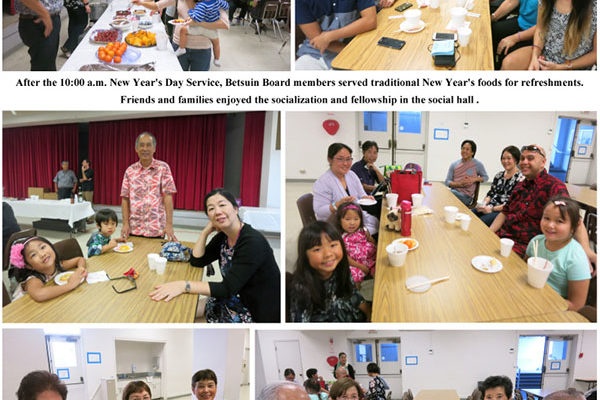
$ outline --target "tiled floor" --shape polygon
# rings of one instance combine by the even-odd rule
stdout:
[[[234,25],[228,30],[219,30],[221,49],[221,67],[211,66],[211,70],[217,71],[240,70],[290,70],[290,42],[286,44],[279,54],[282,44],[281,40],[271,28],[261,35],[261,40],[254,34],[254,30],[246,25]],[[3,69],[8,71],[29,70],[29,57],[26,46],[23,46],[3,59]],[[3,28],[7,29],[10,25],[18,23],[18,18],[3,13]],[[60,42],[62,46],[67,37],[68,17],[62,19]],[[57,69],[60,69],[67,59],[60,56],[60,50],[57,59]],[[283,32],[284,38],[290,37],[287,32]]]

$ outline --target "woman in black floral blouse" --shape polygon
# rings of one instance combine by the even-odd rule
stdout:
[[[288,310],[291,322],[365,322],[370,316],[370,307],[355,287],[351,278],[347,254],[340,233],[329,223],[322,221],[317,221],[304,227],[299,236],[298,245],[298,259],[296,263],[296,269],[287,288]]]
[[[367,366],[367,372],[369,376],[373,378],[369,383],[368,389],[365,394],[365,398],[369,400],[386,400],[386,390],[389,390],[389,387],[385,381],[379,376],[380,372],[379,366],[375,363],[369,363]]]
[[[501,162],[504,170],[497,173],[494,177],[492,185],[485,198],[483,205],[478,205],[473,211],[486,225],[490,226],[496,217],[502,210],[505,204],[508,200],[516,184],[525,178],[518,169],[518,165],[520,158],[520,152],[518,148],[514,146],[508,146],[502,150],[501,157]]]

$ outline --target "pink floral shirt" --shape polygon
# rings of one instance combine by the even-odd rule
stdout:
[[[173,194],[177,192],[170,168],[167,163],[153,159],[149,167],[144,169],[139,161],[129,166],[125,172],[121,190],[121,197],[129,198],[130,206],[130,214],[129,221],[131,234],[149,237],[163,236],[166,225],[166,212],[163,200],[163,195]]]

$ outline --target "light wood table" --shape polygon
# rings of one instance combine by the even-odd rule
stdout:
[[[447,390],[445,389],[441,390],[422,390],[416,395],[415,400],[460,400],[456,390]]]
[[[337,69],[352,70],[430,70],[437,69],[444,70],[448,68],[435,66],[430,51],[433,33],[450,32],[446,27],[450,20],[450,9],[456,5],[456,0],[440,0],[440,6],[437,10],[429,7],[421,8],[422,14],[421,20],[426,23],[425,28],[417,33],[405,33],[399,31],[400,24],[404,19],[391,19],[387,17],[402,15],[393,9],[406,1],[398,0],[392,7],[383,9],[377,14],[377,29],[357,35],[338,55],[332,62],[332,66]],[[457,62],[454,70],[493,70],[493,57],[490,14],[488,1],[475,0],[475,7],[471,12],[481,14],[476,18],[467,15],[466,21],[470,21],[470,27],[473,31],[468,47],[459,47],[456,56]],[[405,46],[400,50],[388,48],[376,45],[382,36],[405,41]],[[409,0],[414,5],[410,9],[416,9],[416,0]]]
[[[204,268],[194,268],[189,263],[167,262],[165,274],[161,275],[148,269],[147,253],[160,253],[162,240],[131,237],[129,241],[133,242],[134,250],[129,253],[117,253],[112,251],[98,256],[91,257],[88,261],[88,272],[105,270],[110,277],[121,276],[132,267],[140,274],[136,281],[137,289],[121,294],[116,293],[111,286],[115,285],[116,289],[123,290],[131,286],[130,282],[124,279],[90,284],[85,282],[72,291],[49,301],[37,303],[27,294],[3,308],[3,322],[27,322],[31,323],[50,322],[150,322],[170,323],[174,322],[193,323],[199,296],[183,294],[168,302],[155,302],[150,299],[149,294],[157,284],[178,280],[201,281]],[[188,247],[193,243],[186,243]],[[54,285],[54,281],[47,284]]]
[[[412,237],[419,242],[419,247],[409,252],[404,267],[392,267],[389,263],[385,247],[395,239],[401,237],[399,233],[388,231],[385,227],[387,221],[385,202],[382,212],[379,234],[375,278],[372,322],[491,322],[547,314],[553,314],[550,318],[557,322],[571,320],[561,313],[567,310],[567,302],[547,284],[542,290],[527,285],[527,265],[514,251],[506,258],[501,256],[499,239],[480,219],[475,216],[442,183],[436,182],[429,186],[424,186],[423,205],[434,210],[433,214],[412,217]],[[405,287],[406,278],[414,275],[422,275],[433,279],[449,275],[449,280],[435,284],[425,293],[413,293]],[[503,270],[494,274],[484,273],[471,266],[471,259],[479,255],[495,256],[503,265]],[[445,223],[443,207],[449,205],[458,207],[459,211],[470,215],[472,220],[468,231],[462,231],[459,223],[449,224]]]
[[[597,191],[593,190],[588,187],[570,184],[567,183],[566,186],[569,192],[570,197],[587,208],[595,210],[597,209]]]
[[[557,391],[556,389],[520,389],[523,390],[523,391],[532,395],[536,398],[541,400],[542,399],[546,396]]]
[[[567,311],[569,310],[563,312],[549,313],[538,315],[532,315],[501,320],[493,322],[554,322],[558,321],[567,322],[572,322],[589,323],[590,321],[580,314],[574,311]]]

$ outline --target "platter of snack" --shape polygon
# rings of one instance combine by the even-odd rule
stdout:
[[[109,25],[115,29],[122,31],[128,30],[131,26],[131,22],[125,19],[114,19]],[[121,39],[117,40],[120,41],[120,40]]]
[[[60,286],[65,285],[68,283],[69,278],[73,275],[75,271],[67,271],[59,274],[55,276],[54,281],[56,284]],[[86,279],[82,277],[81,282],[82,282]]]
[[[137,30],[139,31],[129,33],[126,37],[125,40],[127,44],[136,47],[151,47],[156,46],[156,35],[155,33],[143,30]]]
[[[124,42],[112,42],[104,46],[99,48],[95,55],[99,61],[109,64],[131,64],[137,61],[141,56],[141,51],[136,49],[131,48]]]
[[[115,252],[122,253],[127,253],[133,251],[133,243],[129,242],[125,242],[127,243],[120,243],[113,249]]]
[[[179,18],[178,19],[174,19],[169,21],[169,23],[175,26],[180,25],[185,25],[187,24],[186,20]]]
[[[97,29],[92,32],[90,36],[90,42],[96,44],[106,44],[112,42],[117,42],[121,41],[122,37],[122,33],[118,30],[114,29]]]

